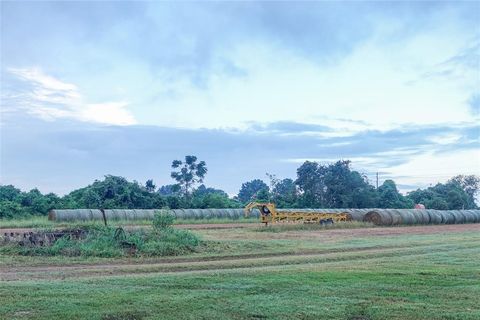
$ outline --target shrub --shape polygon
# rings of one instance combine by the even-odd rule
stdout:
[[[157,211],[154,216],[153,223],[153,228],[158,231],[159,230],[163,230],[169,228],[173,225],[175,218],[174,216],[165,211]]]
[[[187,254],[196,250],[196,248],[200,243],[200,239],[194,234],[188,231],[171,228],[170,218],[159,215],[159,227],[149,231],[144,230],[124,231],[119,232],[116,228],[97,225],[86,225],[81,228],[87,232],[87,236],[83,239],[75,239],[65,236],[59,239],[52,246],[45,246],[33,247],[16,245],[0,249],[4,253],[30,255],[40,255],[53,256],[57,255],[70,256],[120,257],[133,253],[128,249],[135,248],[136,255],[159,256],[167,256]]]
[[[171,228],[168,228],[161,231],[152,233],[149,239],[145,243],[142,249],[142,253],[152,256],[158,255],[163,256],[180,255],[195,251],[196,247],[200,244],[200,239],[196,235],[189,231],[185,230],[179,230]]]
[[[22,206],[15,202],[7,200],[3,200],[5,201],[0,201],[0,218],[16,218],[27,215],[26,211]]]

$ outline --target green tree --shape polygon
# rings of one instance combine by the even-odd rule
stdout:
[[[268,201],[268,196],[269,188],[267,184],[263,181],[259,179],[255,179],[250,181],[243,183],[239,192],[237,196],[240,202],[245,203],[249,202],[253,200],[260,200],[259,193],[263,201]]]
[[[18,218],[27,215],[29,212],[26,211],[24,207],[17,203],[9,200],[3,200],[1,201],[0,202],[0,219],[7,218]]]
[[[346,160],[342,160],[334,163],[325,168],[326,173],[325,174],[324,183],[326,187],[325,200],[327,207],[334,208],[360,208],[371,207],[375,205],[375,191],[373,186],[369,185],[366,177],[357,172],[350,169],[350,161]]]
[[[404,197],[403,195],[399,193],[396,185],[393,180],[385,180],[384,182],[378,189],[379,198],[377,207],[382,208],[413,208],[413,201]]]
[[[297,170],[297,178],[295,182],[300,191],[300,196],[299,203],[301,207],[323,207],[325,203],[324,199],[325,195],[326,187],[324,183],[325,167],[315,162],[305,161]]]
[[[426,208],[440,210],[447,210],[448,208],[448,203],[443,199],[439,197],[434,197],[433,199],[429,200],[428,199],[425,203]]]
[[[145,186],[145,187],[148,192],[154,192],[156,188],[156,186],[153,181],[154,180],[150,179],[146,181]]]
[[[179,194],[180,189],[179,185],[175,184],[171,184],[162,186],[158,189],[158,193],[163,196],[174,196]]]
[[[172,163],[172,168],[177,170],[171,172],[171,177],[176,180],[178,185],[182,191],[185,197],[188,197],[189,193],[196,183],[200,183],[204,181],[203,180],[208,170],[207,169],[205,161],[197,162],[197,156],[185,156],[185,161],[183,162],[180,160],[174,160]]]
[[[295,206],[297,201],[298,194],[296,186],[292,179],[286,178],[287,179],[277,180],[273,186],[271,194],[273,202],[276,202],[277,207],[282,208],[286,208]]]
[[[448,183],[452,183],[458,185],[467,195],[467,208],[477,208],[475,201],[476,197],[479,193],[480,189],[480,177],[475,175],[457,175],[449,180]]]
[[[457,178],[450,179],[446,184],[439,183],[432,187],[425,189],[420,189],[410,192],[407,197],[411,199],[416,203],[423,203],[427,208],[432,209],[476,209],[477,206],[472,198],[474,187],[471,187],[469,195],[464,188],[468,188],[464,185],[462,187],[462,182],[458,180],[459,175]]]
[[[21,190],[16,188],[12,185],[0,185],[0,201],[4,201],[6,200],[10,201],[14,201],[20,196],[21,192]]]

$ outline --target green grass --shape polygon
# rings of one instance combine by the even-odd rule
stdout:
[[[191,257],[216,256],[220,260],[197,263],[173,263],[154,265],[163,259],[152,260],[147,264],[127,267],[110,277],[100,267],[95,277],[85,277],[80,269],[78,277],[52,273],[51,278],[43,272],[37,273],[48,278],[37,281],[25,272],[26,279],[0,282],[0,319],[265,319],[347,319],[351,320],[398,319],[480,319],[478,299],[480,292],[480,234],[476,232],[382,236],[315,238],[322,230],[304,230],[297,238],[290,237],[296,230],[268,233],[240,229],[235,230],[207,230],[198,232],[217,249],[207,253],[194,253]],[[10,261],[11,267],[35,265],[36,260],[49,262],[42,257],[28,257],[28,260]],[[227,255],[244,254],[265,254],[255,259],[226,259]],[[268,257],[269,253],[299,253],[317,250],[318,254]],[[76,264],[86,261],[64,259],[58,262]],[[120,260],[90,260],[90,263],[124,261]]]
[[[0,219],[0,228],[37,228],[60,227],[66,227],[82,225],[102,225],[104,221],[80,222],[61,222],[49,221],[47,216],[32,216],[18,219]],[[179,219],[175,220],[174,224],[211,224],[234,223],[258,223],[260,219],[251,217],[247,218],[241,218],[237,219],[223,218],[201,219]],[[113,220],[108,222],[108,224],[114,226],[137,225],[152,225],[152,220]]]

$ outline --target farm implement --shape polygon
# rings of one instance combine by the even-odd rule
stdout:
[[[258,209],[260,213],[260,221],[266,225],[270,223],[318,223],[322,225],[327,225],[342,221],[352,221],[352,216],[347,212],[332,212],[327,210],[317,209],[319,210],[311,209],[276,209],[275,203],[251,202],[244,208],[245,217],[248,217],[253,209]]]

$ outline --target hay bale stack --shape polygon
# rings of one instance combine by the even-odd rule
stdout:
[[[49,212],[48,219],[52,221],[89,221],[99,216],[102,217],[101,211],[97,209],[53,209]]]

